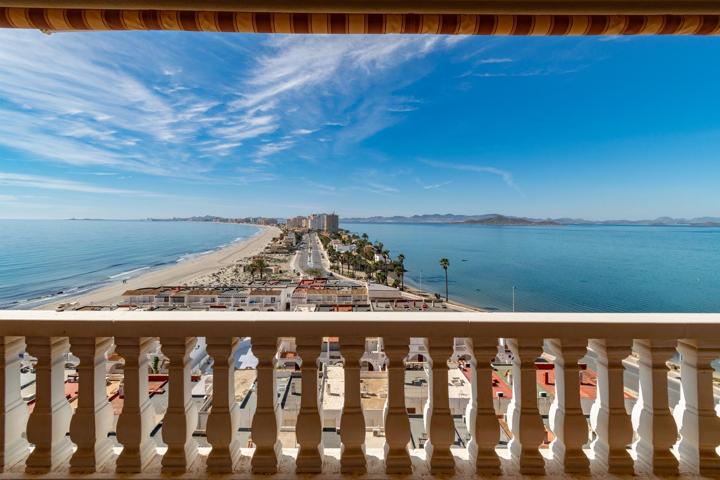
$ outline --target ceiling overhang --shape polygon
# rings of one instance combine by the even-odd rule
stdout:
[[[291,1],[287,0],[54,0],[0,0],[0,28],[22,28],[46,31],[125,30],[172,30],[228,32],[323,34],[453,34],[476,35],[720,35],[720,0],[628,0],[624,1],[592,0],[388,0],[384,1],[324,0]]]

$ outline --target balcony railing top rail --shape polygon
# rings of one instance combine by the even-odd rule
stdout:
[[[384,474],[432,473],[446,476],[463,472],[479,476],[501,474],[555,475],[556,471],[583,476],[591,473],[676,475],[680,472],[720,479],[720,420],[716,412],[715,363],[720,355],[720,314],[465,313],[357,312],[184,312],[110,311],[90,312],[0,311],[0,464],[0,478],[34,474],[110,472],[107,478],[119,478],[131,473],[156,474],[192,472],[197,478],[216,473],[283,473],[281,442],[282,411],[278,406],[276,370],[283,337],[294,337],[301,389],[295,429],[295,473],[327,473],[323,440],[323,405],[318,396],[330,375],[319,363],[320,337],[337,336],[344,374],[342,410],[337,433],[344,448],[338,449],[340,473],[370,473],[367,428],[363,413],[361,372],[367,337],[383,337],[382,368],[387,369],[386,398],[380,419],[385,446],[377,454]],[[196,403],[192,355],[200,340],[203,336],[207,356],[212,357],[211,407],[204,426],[210,450],[201,455],[194,434],[201,421]],[[414,446],[406,397],[407,369],[410,363],[425,365],[427,400],[423,407],[424,455]],[[236,398],[234,373],[241,337],[251,337],[251,349],[257,361],[253,409],[243,416]],[[150,357],[167,359],[167,402],[159,435],[168,448],[161,450],[153,433],[158,422],[149,387]],[[108,354],[112,349],[123,359],[122,376],[123,405],[114,425],[106,385]],[[457,420],[449,391],[457,386],[450,374],[461,365],[470,389],[462,416],[470,443],[455,444]],[[553,364],[553,405],[547,406],[548,391],[538,392],[537,358],[542,355],[545,365]],[[511,364],[504,379],[511,387],[511,401],[504,405],[494,390],[498,357]],[[21,375],[31,362],[34,378],[32,409],[22,391]],[[595,372],[592,406],[587,404],[587,384],[582,383],[582,358]],[[75,411],[67,400],[66,381],[78,384]],[[70,352],[79,361],[73,381],[66,380]],[[242,448],[241,431],[248,432],[253,448]],[[412,347],[420,339],[423,345],[421,362]],[[507,436],[507,448],[497,448],[502,432]],[[447,362],[460,352],[460,342],[463,360]],[[548,448],[538,447],[551,437]],[[628,406],[626,391],[633,391]]]
[[[720,340],[720,313],[564,313],[400,312],[229,312],[166,312],[132,311],[67,312],[6,310],[0,312],[0,336],[162,336],[227,336],[234,333],[238,336],[344,336],[441,337],[584,338],[624,339],[629,338],[663,339],[699,338],[705,340]]]

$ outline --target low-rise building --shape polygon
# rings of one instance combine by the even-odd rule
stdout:
[[[290,309],[294,311],[300,306],[309,304],[318,306],[318,311],[322,311],[324,306],[344,306],[351,307],[368,305],[368,296],[366,287],[358,283],[341,280],[329,280],[322,278],[315,279],[305,279],[301,281],[294,290],[291,297]]]
[[[285,310],[283,303],[283,293],[282,289],[272,288],[252,288],[249,293],[247,300],[247,310],[252,311],[278,311]]]
[[[352,244],[344,244],[341,240],[335,239],[329,243],[337,253],[344,253],[348,252],[352,253],[356,251],[356,245]]]

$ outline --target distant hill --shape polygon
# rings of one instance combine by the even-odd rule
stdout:
[[[577,218],[538,219],[526,217],[517,217],[498,214],[465,215],[448,214],[428,214],[408,216],[384,216],[341,218],[342,223],[410,223],[433,224],[451,224],[458,223],[488,225],[590,225],[669,226],[720,227],[720,217],[697,217],[689,219],[666,217],[659,217],[654,219],[640,220],[588,220]]]
[[[480,220],[490,218],[498,214],[472,215],[457,215],[449,214],[428,214],[408,216],[392,216],[390,217],[376,216],[364,218],[343,218],[342,221],[348,223],[456,223],[463,222],[467,220]]]
[[[507,226],[560,226],[563,225],[551,220],[534,220],[525,218],[504,216],[502,215],[495,215],[488,218],[482,219],[469,219],[462,222],[453,222],[456,223],[471,224]]]

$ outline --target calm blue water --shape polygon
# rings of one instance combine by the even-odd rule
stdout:
[[[367,233],[372,241],[380,240],[394,257],[401,252],[406,256],[406,282],[444,295],[444,273],[438,262],[442,256],[450,259],[449,288],[451,298],[481,307],[505,311],[512,310],[512,287],[516,286],[516,311],[601,312],[720,312],[720,228],[592,226],[542,227],[500,227],[468,225],[346,224],[342,227],[359,234]]]
[[[144,273],[149,269],[172,263],[214,250],[229,243],[247,238],[258,232],[258,228],[246,225],[185,222],[99,221],[41,220],[0,220],[0,308],[28,308],[54,297],[77,294],[104,284]]]

